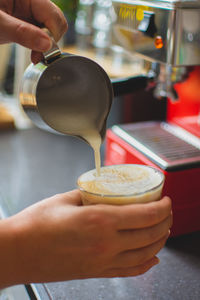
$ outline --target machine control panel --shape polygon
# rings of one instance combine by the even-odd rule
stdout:
[[[147,11],[148,12],[144,12],[144,16],[142,21],[140,23],[138,27],[138,30],[144,33],[144,34],[153,38],[155,35],[157,31],[155,23],[155,14]]]
[[[193,66],[200,65],[200,53],[199,49],[200,41],[200,1],[168,1],[160,0],[162,1],[118,0],[112,0],[115,14],[115,21],[113,25],[113,42],[119,44],[130,53],[135,53],[139,54],[145,59],[162,63],[166,63],[175,67],[184,66]],[[157,40],[161,41],[158,48]]]

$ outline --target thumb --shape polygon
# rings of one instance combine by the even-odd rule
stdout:
[[[44,32],[40,28],[36,26],[21,20],[11,16],[2,11],[0,11],[0,26],[1,30],[0,37],[0,44],[5,43],[14,42],[31,49],[35,51],[43,52],[48,51],[51,47],[52,43],[51,40],[48,35]]]
[[[81,206],[82,204],[80,192],[78,189],[75,189],[65,193],[59,194],[56,196],[62,201],[63,201],[64,204],[69,204],[73,206]]]

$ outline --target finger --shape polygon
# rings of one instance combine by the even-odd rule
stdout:
[[[140,249],[132,250],[124,252],[121,253],[116,256],[114,261],[113,262],[113,267],[120,267],[118,268],[125,267],[134,267],[138,265],[144,264],[147,261],[153,258],[163,247],[164,246],[169,235],[168,233],[167,235],[158,241],[146,247]]]
[[[0,1],[0,10],[4,11],[9,14],[11,15],[13,13],[14,5],[14,1]]]
[[[9,15],[1,11],[0,12],[0,18],[1,32],[0,43],[16,42],[17,43],[23,46],[31,49],[37,51],[41,52],[48,51],[51,47],[52,43],[51,40],[46,33],[36,26],[33,25],[25,22]]]
[[[67,21],[64,15],[60,9],[52,2],[48,0],[40,1],[42,0],[35,0],[32,5],[32,14],[35,20],[39,23],[44,25],[52,34],[55,40],[58,41],[67,30]]]
[[[122,245],[123,249],[136,249],[140,248],[145,247],[158,241],[163,237],[167,235],[170,228],[171,228],[172,224],[172,219],[171,215],[168,217],[160,223],[150,227],[135,230],[121,231],[119,232],[118,237],[120,234],[120,243],[118,244]]]
[[[43,58],[43,56],[41,52],[33,51],[31,53],[31,61],[34,63],[32,64],[36,64],[40,62]]]
[[[141,204],[126,205],[114,208],[116,218],[117,218],[118,225],[118,230],[129,229],[143,228],[152,226],[159,223],[163,220],[167,218],[171,213],[171,202],[170,198],[166,197],[164,197],[164,198],[158,201],[153,202],[149,203]]]
[[[116,277],[122,277],[137,276],[145,273],[154,266],[158,264],[159,263],[159,259],[157,257],[153,257],[153,258],[147,261],[143,264],[139,265],[135,267],[119,268],[115,268],[104,271],[105,272],[98,277],[109,277],[107,278]]]

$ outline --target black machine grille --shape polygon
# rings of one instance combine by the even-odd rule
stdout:
[[[132,124],[127,124],[119,126],[114,126],[113,131],[119,135],[122,138],[149,157],[154,161],[158,158],[156,163],[165,169],[179,167],[194,164],[200,165],[200,148],[199,148],[188,141],[188,139],[184,140],[183,136],[180,137],[169,131],[167,129],[164,122],[144,122],[140,123]],[[199,143],[200,146],[200,140]]]

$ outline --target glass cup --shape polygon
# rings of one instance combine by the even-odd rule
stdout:
[[[161,196],[165,178],[164,174],[157,169],[149,166],[136,164],[124,164],[120,165],[105,166],[101,168],[101,176],[97,176],[96,169],[91,170],[81,175],[78,179],[77,184],[80,191],[83,205],[100,204],[123,205],[137,203],[146,203],[159,200]]]

